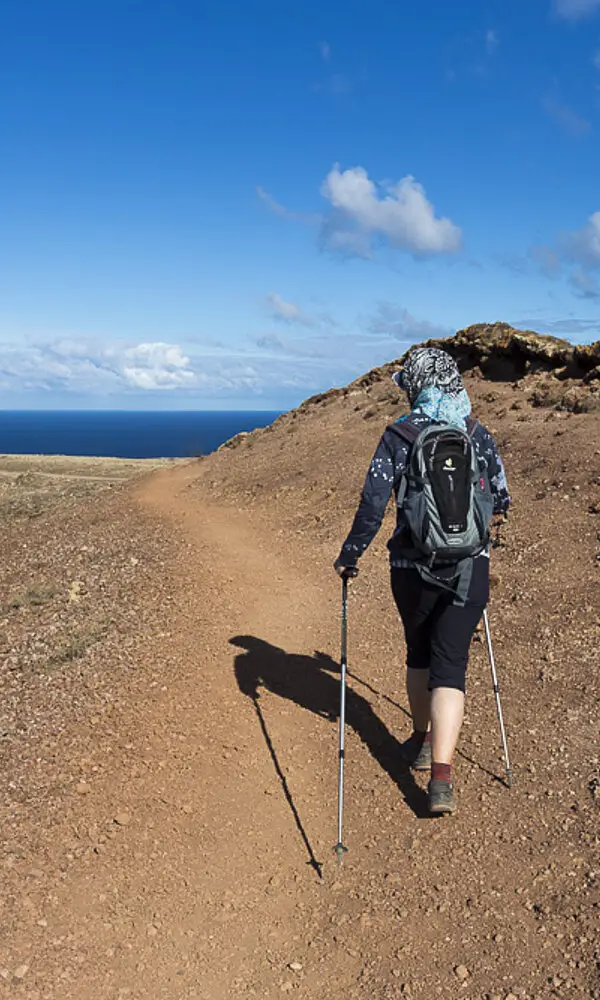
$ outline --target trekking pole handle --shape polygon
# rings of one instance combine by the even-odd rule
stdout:
[[[345,567],[342,574],[342,579],[346,581],[350,579],[355,579],[358,575],[358,569],[355,565],[354,567]]]

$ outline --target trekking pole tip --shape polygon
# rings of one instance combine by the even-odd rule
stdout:
[[[344,854],[349,850],[340,842],[334,846],[334,851],[337,857],[338,867],[342,867],[343,858]]]

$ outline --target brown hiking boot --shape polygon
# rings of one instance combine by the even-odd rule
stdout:
[[[401,755],[403,760],[415,771],[428,771],[431,766],[431,745],[429,741],[425,740],[413,733],[410,738],[401,744]]]
[[[453,787],[450,782],[442,780],[430,780],[428,787],[428,794],[429,810],[432,815],[452,814],[456,809],[456,804],[453,793]]]

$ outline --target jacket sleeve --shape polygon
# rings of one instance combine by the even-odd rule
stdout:
[[[388,436],[384,434],[372,459],[363,489],[360,501],[351,530],[342,548],[339,559],[340,564],[344,566],[354,566],[368,547],[380,528],[386,508],[399,473],[399,465],[404,466],[408,448],[401,447],[396,451],[392,446]]]
[[[494,501],[494,514],[507,514],[511,501],[504,466],[493,437],[488,430],[484,429],[482,444],[482,456],[487,465],[489,482]]]

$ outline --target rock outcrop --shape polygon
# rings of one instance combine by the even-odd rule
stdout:
[[[473,325],[446,339],[433,339],[420,346],[439,347],[455,357],[462,372],[493,382],[523,382],[529,404],[576,412],[585,412],[600,408],[600,341],[587,345],[575,345],[565,340],[527,330],[518,330],[505,323]],[[327,405],[340,396],[352,396],[367,392],[371,399],[385,405],[398,400],[398,392],[390,383],[391,374],[403,364],[405,356],[368,372],[347,386],[314,396],[301,405],[299,413],[318,405]]]
[[[574,345],[565,340],[527,330],[518,330],[505,323],[477,324],[460,331],[453,337],[442,340],[430,340],[427,346],[438,346],[448,351],[457,359],[462,370],[479,367],[484,375],[494,380],[513,380],[528,374],[540,372],[550,372],[562,379],[583,379],[587,381],[600,378],[600,341],[587,345]]]

